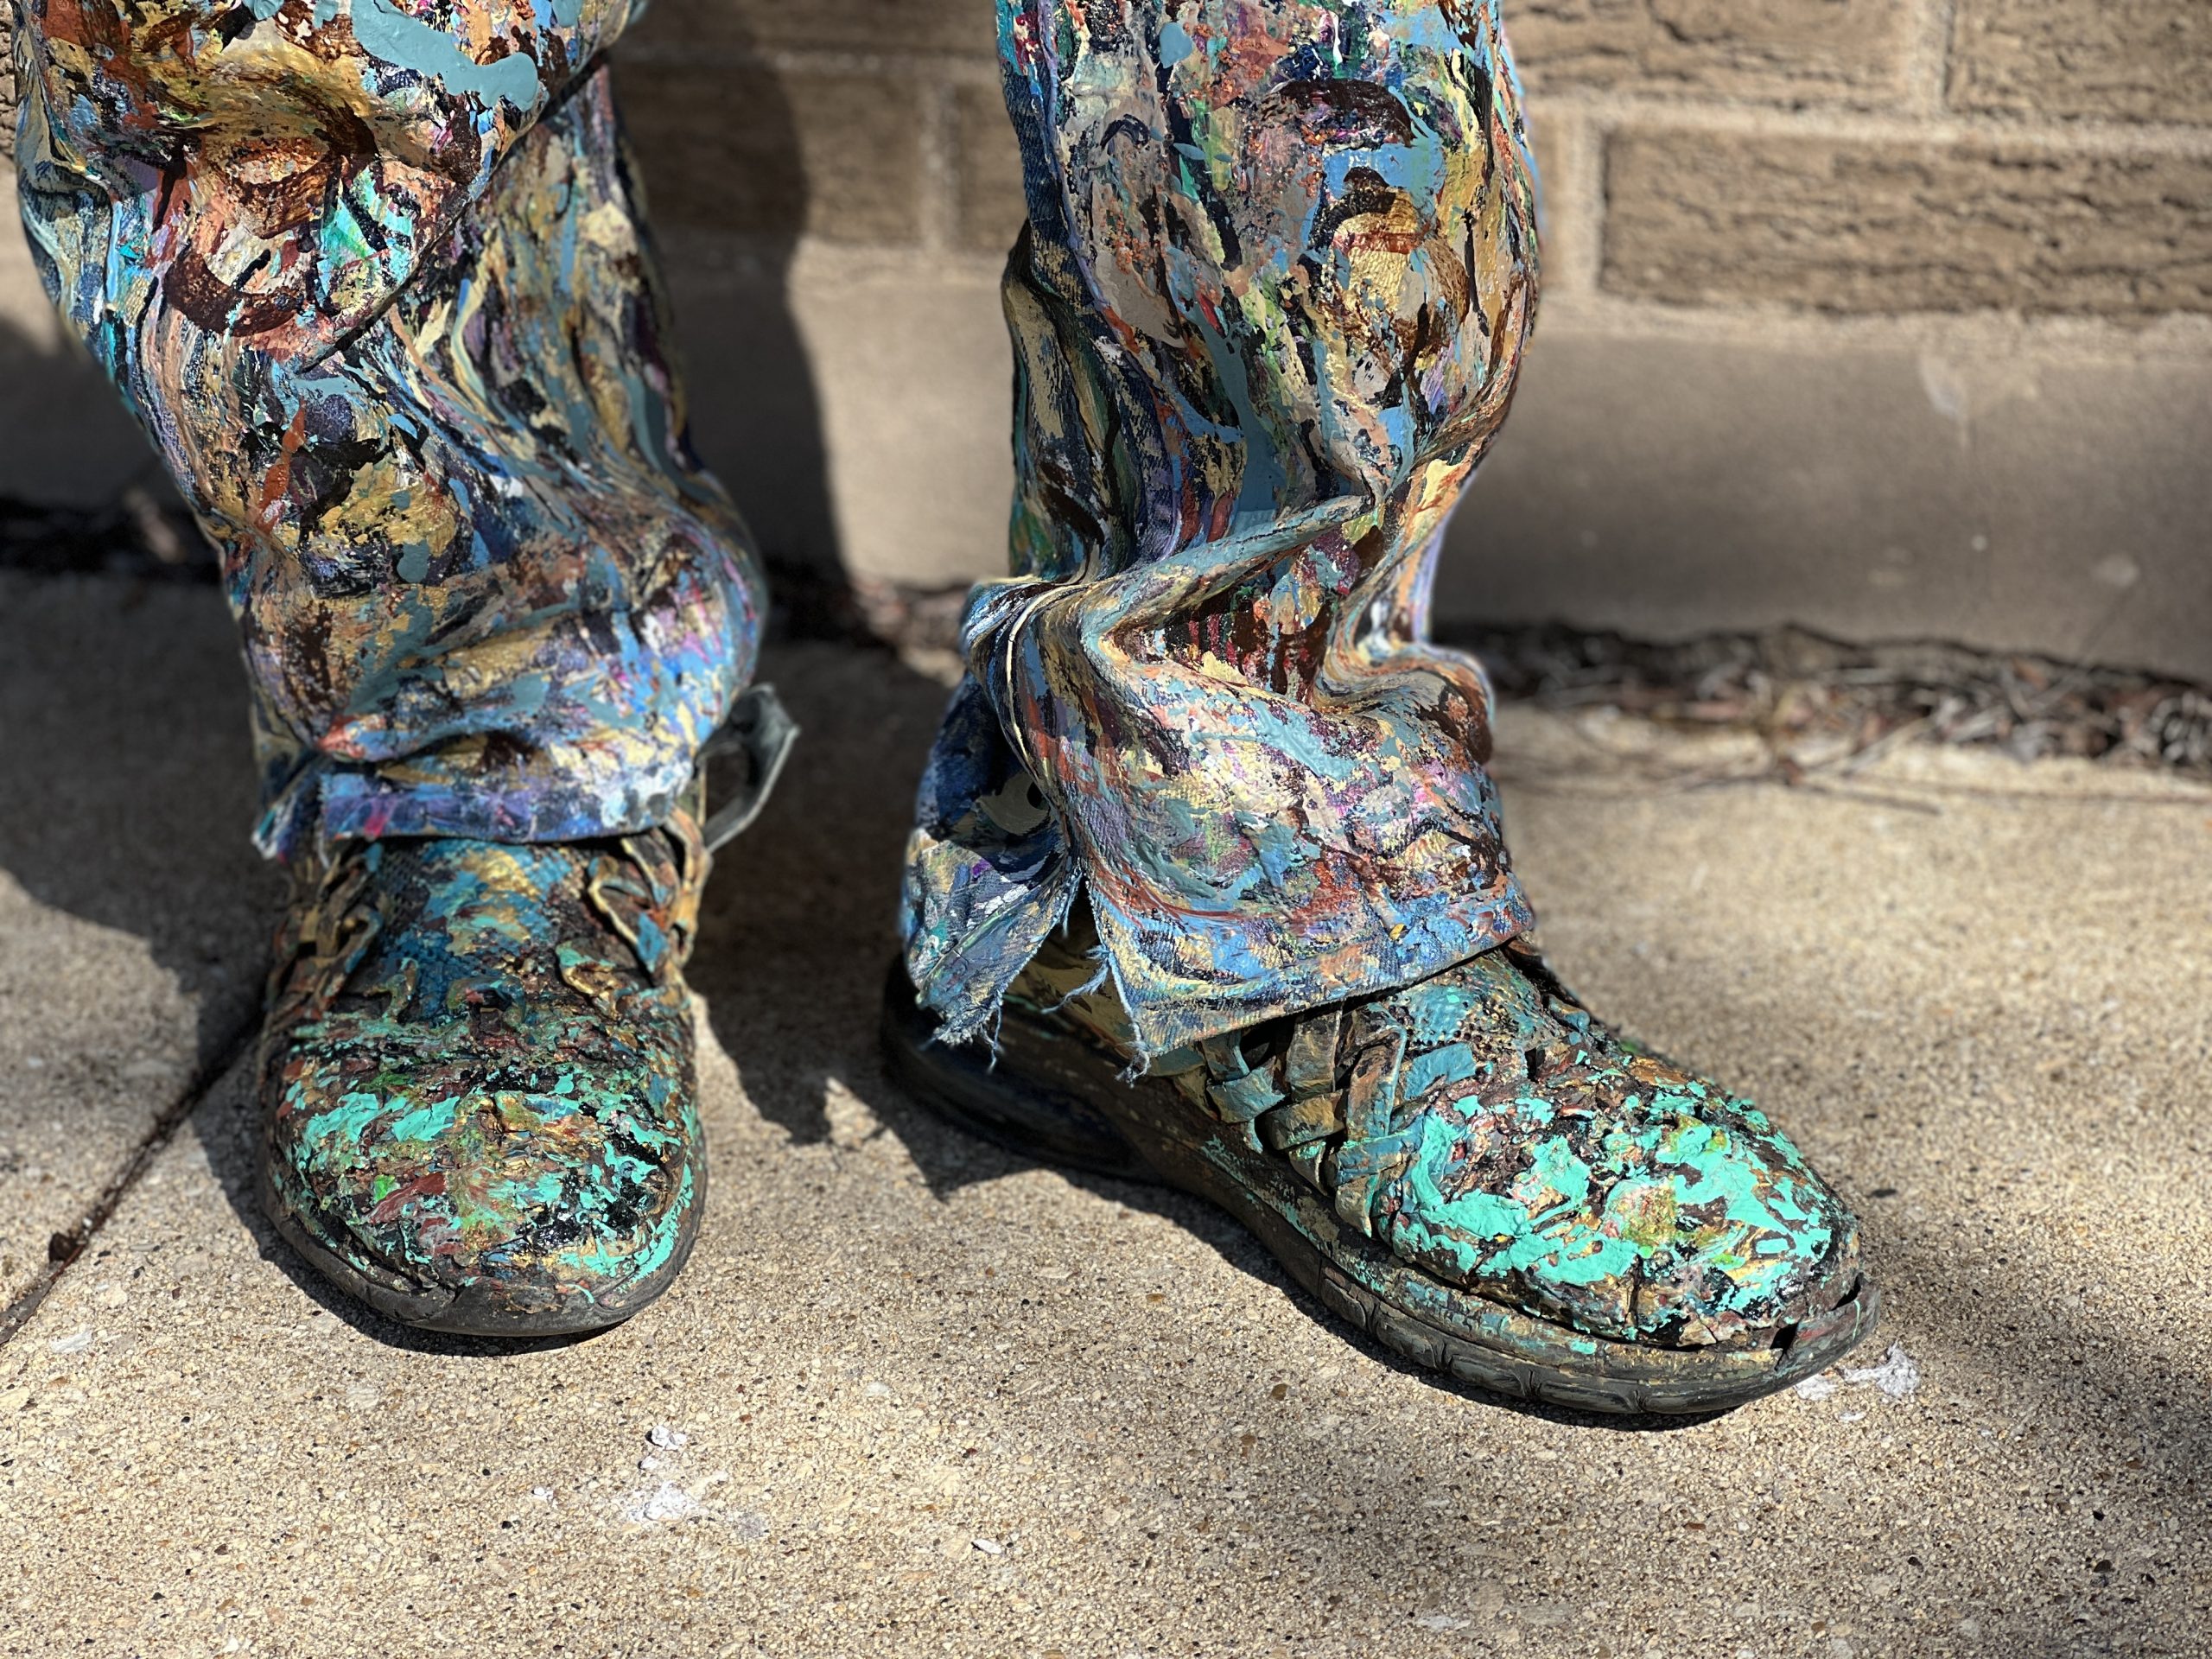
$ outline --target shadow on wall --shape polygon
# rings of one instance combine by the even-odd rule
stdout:
[[[102,371],[62,328],[48,307],[13,216],[12,175],[0,167],[0,188],[6,192],[5,224],[0,224],[0,495],[75,507],[93,507],[112,503],[131,485],[157,486],[163,470]]]
[[[616,87],[628,137],[638,154],[645,200],[676,310],[677,363],[684,372],[690,418],[713,431],[712,463],[746,518],[778,585],[788,593],[838,581],[843,559],[830,495],[822,409],[813,370],[787,295],[791,264],[808,221],[810,191],[789,93],[768,66],[743,60],[753,42],[733,18],[738,39],[720,44],[741,59],[716,74],[721,96],[712,108],[695,109],[645,91],[643,78],[616,66]],[[633,37],[646,49],[676,27],[659,11],[649,12]],[[667,236],[673,224],[727,227],[708,235]],[[712,340],[712,355],[687,352],[687,342]]]

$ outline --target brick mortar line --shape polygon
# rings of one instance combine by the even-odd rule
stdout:
[[[1541,124],[1547,110],[1578,114],[1603,137],[1632,127],[1637,132],[1708,133],[1778,137],[1814,137],[1843,142],[1948,145],[1973,143],[2005,143],[2064,154],[2088,156],[2151,155],[2212,160],[2212,126],[2082,120],[2031,124],[2013,118],[1951,111],[1941,118],[1902,122],[1876,111],[1831,107],[1789,109],[1719,101],[1688,103],[1656,95],[1576,93],[1530,100],[1531,125]]]
[[[0,1347],[4,1347],[25,1328],[60,1280],[84,1255],[180,1128],[245,1058],[262,1020],[257,1001],[221,1042],[213,1058],[199,1068],[177,1097],[158,1116],[71,1228],[54,1234],[48,1244],[48,1259],[30,1284],[0,1310]]]
[[[950,52],[907,52],[878,53],[824,48],[766,48],[739,44],[703,44],[680,41],[625,42],[615,47],[612,59],[618,64],[763,67],[779,72],[872,75],[891,78],[929,79],[949,85],[1001,86],[1001,79],[995,58]]]
[[[2090,313],[2024,315],[2002,309],[1842,313],[1781,304],[1678,305],[1561,283],[1542,314],[1554,329],[1636,338],[1660,336],[1692,340],[1748,339],[1809,347],[1953,349],[1971,355],[2018,353],[2072,360],[2170,359],[2185,364],[2212,359],[2212,315],[2177,310],[2129,324]],[[666,264],[677,273],[679,289],[687,269],[713,282],[757,280],[772,270],[784,273],[785,292],[802,292],[816,283],[887,283],[996,292],[1005,256],[956,248],[933,252],[912,244],[861,244],[802,238],[795,247],[788,241],[673,226],[658,233]]]
[[[1596,293],[1602,273],[1602,251],[1606,207],[1603,175],[1603,147],[1599,134],[1579,111],[1565,111],[1561,120],[1562,176],[1558,191],[1544,193],[1555,207],[1552,226],[1555,241],[1565,247],[1567,256],[1559,262],[1557,291],[1572,296]],[[1549,262],[1546,266],[1546,284],[1553,283]]]
[[[939,258],[957,245],[959,237],[958,158],[955,89],[940,79],[921,89],[922,130],[918,135],[919,185],[916,204],[920,249]]]
[[[1807,349],[1952,351],[1966,357],[2016,356],[2054,362],[2164,361],[2178,367],[2212,365],[2212,315],[2172,311],[2133,326],[2093,314],[2026,315],[2005,310],[1840,313],[1773,303],[1701,306],[1677,305],[1601,289],[1564,296],[1543,315],[1558,332],[1625,339],[1662,338],[1705,342],[1742,341]]]
[[[1950,113],[1948,104],[1955,25],[1956,0],[1918,0],[1903,67],[1907,94],[1923,117],[1941,118]]]

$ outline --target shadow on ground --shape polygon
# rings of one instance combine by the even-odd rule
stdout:
[[[1983,1519],[2028,1555],[2063,1557],[2069,1612],[2171,1644],[2179,1633],[2147,1605],[2158,1581],[2186,1583],[2197,1529],[2165,1517],[2196,1513],[2193,1482],[2212,1450],[2200,1370],[2170,1331],[2102,1320],[2067,1295],[2064,1218],[2043,1231],[1967,1207],[1905,1235],[1872,1214],[1872,1268],[1893,1294],[1892,1336],[1945,1372],[1885,1434],[1850,1441],[1859,1466],[1821,1477],[1872,1503],[1934,1436],[1992,1435],[1986,1454],[2022,1491],[2012,1510]],[[711,887],[695,975],[716,1037],[739,1066],[751,1103],[800,1162],[831,1139],[836,1103],[849,1095],[913,1159],[924,1207],[1023,1174],[1027,1165],[937,1123],[887,1083],[874,1053],[876,995],[894,940],[897,870],[912,792],[944,696],[942,685],[885,652],[801,643],[772,647],[766,664],[806,732],[798,760],[760,824],[727,852]],[[257,937],[271,890],[241,841],[250,791],[226,618],[208,590],[137,591],[123,582],[12,582],[25,648],[10,659],[0,736],[13,778],[35,774],[50,810],[0,830],[0,864],[49,906],[149,938],[160,959],[232,1016],[251,1004],[228,940]],[[275,1241],[255,1211],[250,1107],[236,1100],[204,1109],[194,1126],[241,1224],[311,1300],[389,1344],[499,1362],[511,1350],[405,1333],[334,1296]],[[1108,1202],[1169,1219],[1250,1277],[1280,1291],[1295,1318],[1320,1317],[1241,1229],[1199,1203],[1121,1183],[1075,1181],[1070,1203]],[[1359,1450],[1369,1523],[1415,1526],[1421,1447],[1393,1430]],[[2029,1655],[2081,1652],[2092,1630],[2046,1622],[2030,1601],[1995,1607],[1977,1599],[1980,1650]],[[1900,1514],[1894,1526],[1899,1594],[1944,1597],[1964,1605],[1988,1586],[1962,1579],[1932,1534]],[[2004,1132],[1964,1099],[1931,1103],[1950,1156],[2002,1164]],[[2001,1272],[1968,1266],[1942,1245],[1941,1225],[2003,1224]],[[1600,1462],[1626,1443],[1554,1414],[1543,1428],[1575,1459]],[[747,1205],[747,1151],[724,1143],[713,1201],[728,1218]],[[1496,1555],[1498,1572],[1562,1569],[1567,1542],[1536,1535]],[[1193,1397],[1190,1457],[1232,1402]],[[1253,1480],[1291,1481],[1287,1449],[1252,1471]],[[1948,1502],[1941,1475],[1906,1487],[1929,1505]],[[1610,1524],[1582,1488],[1571,1519]],[[834,1227],[843,1205],[832,1173],[822,1198]],[[1862,1193],[1868,1177],[1847,1161],[1833,1173]],[[1103,1324],[1087,1339],[1116,1348],[1124,1338]],[[1997,1478],[1985,1467],[1955,1476],[1988,1489]],[[1813,1016],[1784,1003],[1768,1016],[1785,1023]],[[1557,1506],[1539,1490],[1526,1497],[1530,1515]],[[2113,1535],[2153,1541],[2123,1551]]]
[[[228,618],[215,588],[77,578],[7,578],[6,662],[0,677],[0,769],[15,799],[0,817],[0,866],[38,903],[146,941],[156,962],[200,1007],[194,1060],[209,1064],[219,1056],[258,995],[257,950],[275,885],[247,842],[255,798],[245,723],[244,681]]]
[[[711,890],[695,976],[717,1037],[740,1068],[752,1105],[801,1148],[830,1139],[832,1101],[848,1090],[904,1146],[940,1203],[963,1186],[1014,1176],[1032,1165],[940,1124],[887,1080],[874,1048],[879,974],[895,947],[896,871],[908,823],[907,799],[931,734],[942,688],[886,656],[809,647],[769,664],[806,732],[804,755],[752,835],[729,849]],[[2166,1506],[2190,1491],[2212,1440],[2199,1363],[2161,1329],[2103,1323],[2069,1294],[2068,1267],[2036,1225],[2005,1227],[1992,1272],[1966,1268],[1943,1240],[1944,1225],[1980,1235],[2005,1217],[2002,1198],[1914,1227],[1884,1228],[1884,1208],[1864,1198],[1876,1178],[1847,1166],[1832,1171],[1868,1213],[1872,1271],[1891,1294],[1891,1320],[1857,1363],[1872,1365],[1893,1340],[1947,1373],[1922,1405],[1929,1416],[1978,1430],[2024,1486],[2016,1525],[2022,1546],[2075,1556],[2072,1572],[2121,1624],[2163,1573],[2187,1572],[2191,1546],[2177,1538],[2171,1556],[2119,1566],[2105,1520],[2155,1535]],[[1070,1185],[1114,1203],[1160,1214],[1199,1236],[1238,1269],[1276,1286],[1303,1316],[1326,1319],[1246,1232],[1208,1205],[1175,1193],[1073,1174]],[[2012,1154],[2004,1128],[1964,1097],[1925,1103],[1947,1117],[1934,1141],[1955,1161],[1999,1167]],[[2083,1631],[2047,1628],[2024,1606],[1981,1614],[1987,1651],[2052,1655],[2081,1651]],[[1946,1587],[1951,1564],[1916,1531],[1899,1534],[1902,1570],[1924,1591]],[[1654,1427],[1539,1410],[1563,1428]],[[1886,1439],[1860,1453],[1885,1459],[1911,1455]],[[1819,1011],[1783,1008],[1776,1017],[1817,1025]],[[718,1201],[743,1204],[741,1171]],[[1427,1379],[1363,1343],[1370,1357]]]

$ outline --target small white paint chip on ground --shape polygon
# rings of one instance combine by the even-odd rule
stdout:
[[[51,1351],[58,1355],[70,1355],[83,1351],[92,1344],[94,1332],[88,1327],[82,1327],[67,1336],[53,1339],[49,1344]]]
[[[679,1449],[688,1445],[690,1438],[687,1433],[665,1425],[658,1425],[650,1430],[646,1437],[652,1445],[663,1449]]]
[[[530,1496],[531,1499],[543,1503],[551,1503],[554,1499],[555,1494],[552,1489],[543,1485],[532,1488]]]
[[[1902,1401],[1916,1392],[1922,1380],[1919,1367],[1900,1345],[1892,1344],[1878,1364],[1859,1368],[1843,1367],[1836,1376],[1823,1374],[1808,1377],[1795,1386],[1794,1392],[1810,1402],[1822,1402],[1835,1396],[1844,1386],[1858,1387],[1872,1386],[1889,1399]],[[1839,1421],[1848,1422],[1862,1420],[1865,1412],[1845,1413]]]
[[[1000,1556],[1005,1553],[1005,1547],[998,1541],[986,1537],[977,1537],[972,1541],[975,1548],[988,1555]]]
[[[1932,410],[1943,419],[1964,429],[1971,416],[1971,394],[1958,371],[1948,362],[1932,353],[1923,353],[1918,362],[1919,376],[1924,393]]]
[[[677,1485],[664,1481],[655,1490],[631,1492],[620,1502],[619,1512],[621,1519],[629,1524],[643,1526],[679,1522],[696,1519],[702,1509],[697,1499]]]
[[[1846,1368],[1842,1372],[1843,1382],[1856,1385],[1871,1384],[1889,1398],[1902,1400],[1912,1395],[1918,1388],[1922,1376],[1917,1365],[1899,1344],[1891,1344],[1881,1363],[1868,1368]]]
[[[1469,1618],[1441,1614],[1433,1614],[1416,1618],[1412,1622],[1416,1627],[1433,1631],[1451,1631],[1468,1628],[1472,1621]]]

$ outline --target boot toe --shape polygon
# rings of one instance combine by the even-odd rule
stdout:
[[[1395,1247],[1448,1283],[1597,1337],[1676,1347],[1767,1345],[1852,1298],[1859,1285],[1858,1225],[1844,1205],[1756,1109],[1692,1078],[1675,1088],[1631,1094],[1611,1110],[1555,1119],[1531,1135],[1526,1113],[1433,1113],[1410,1165],[1380,1208]]]

